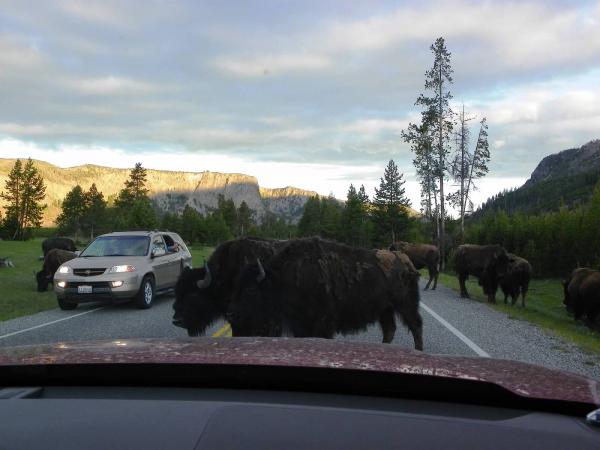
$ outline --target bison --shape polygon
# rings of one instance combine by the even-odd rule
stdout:
[[[439,270],[440,254],[439,250],[436,246],[428,244],[416,244],[400,241],[392,243],[389,247],[389,250],[394,251],[401,251],[407,255],[416,269],[420,269],[427,267],[429,274],[429,279],[424,289],[427,290],[433,281],[432,291],[436,289],[438,280]]]
[[[227,314],[234,283],[241,270],[247,263],[256,259],[267,260],[280,248],[284,245],[286,241],[248,237],[225,242],[217,247],[203,268],[191,269],[184,269],[178,280],[175,290],[174,314],[172,321],[174,325],[187,329],[188,336],[197,336],[203,334],[208,326],[220,318],[225,318]]]
[[[41,271],[37,272],[36,276],[37,284],[37,290],[40,292],[44,292],[48,289],[48,284],[53,282],[53,278],[55,273],[62,264],[76,257],[74,252],[58,249],[52,249],[45,255],[43,266]]]
[[[508,263],[508,255],[505,249],[498,245],[478,245],[464,244],[459,246],[455,254],[455,271],[457,272],[460,286],[460,295],[464,298],[469,298],[465,283],[469,275],[477,277],[489,302],[495,303],[495,295],[498,287],[499,281],[504,275],[507,269]]]
[[[371,250],[355,248],[342,244],[318,238],[292,240],[265,264],[259,259],[244,269],[237,284],[232,300],[228,317],[236,336],[283,336],[333,338],[336,333],[349,334],[360,332],[373,322],[379,322],[383,333],[383,342],[388,343],[393,340],[396,329],[395,315],[399,316],[412,333],[416,350],[423,350],[422,321],[419,311],[419,274],[406,256],[385,250]]]
[[[575,320],[579,320],[586,316],[588,321],[588,325],[592,326],[600,313],[600,271],[587,268],[578,268],[573,271],[567,280],[563,281],[564,297],[563,302],[569,312],[574,313]]]
[[[42,243],[42,249],[44,258],[50,250],[55,249],[60,249],[68,251],[73,252],[77,251],[74,241],[72,239],[64,237],[46,238]]]
[[[508,296],[510,295],[512,300],[512,305],[514,306],[520,294],[522,298],[522,306],[525,307],[525,298],[527,293],[532,271],[530,263],[525,259],[513,254],[509,253],[507,271],[500,281],[500,286],[504,294],[504,302],[506,305]]]

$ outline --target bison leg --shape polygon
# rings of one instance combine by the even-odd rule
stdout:
[[[413,336],[414,342],[414,349],[422,351],[423,349],[423,321],[418,309],[413,311],[407,311],[406,309],[399,314],[404,324],[408,327],[410,331]]]
[[[432,282],[433,278],[432,272],[433,271],[429,270],[429,279],[424,289],[425,290],[429,289],[430,286]]]
[[[395,314],[393,308],[388,308],[380,315],[379,319],[379,323],[382,331],[383,337],[383,343],[391,343],[394,339],[396,328],[395,318]]]
[[[439,272],[438,274],[437,269],[434,276],[434,283],[432,288],[430,289],[434,290],[436,289],[438,280]]]
[[[525,308],[525,299],[528,289],[528,284],[524,284],[522,287],[521,291],[522,299],[522,307]]]
[[[469,298],[469,295],[466,289],[465,282],[468,276],[468,275],[463,274],[459,274],[460,294],[461,298]]]

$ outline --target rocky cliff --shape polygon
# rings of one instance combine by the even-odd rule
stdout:
[[[316,192],[290,187],[275,189],[260,188],[255,177],[242,174],[231,174],[212,172],[183,172],[163,171],[147,169],[147,186],[156,205],[161,211],[180,212],[188,204],[203,214],[217,207],[218,194],[222,194],[227,198],[232,198],[237,207],[244,200],[254,212],[258,221],[269,212],[275,214],[295,223],[301,218],[304,204],[310,196],[316,196]],[[93,182],[109,201],[118,194],[129,174],[129,170],[90,165],[79,166],[70,168],[61,168],[42,161],[34,161],[44,179],[47,186],[46,202],[48,206],[44,216],[44,225],[52,225],[60,210],[60,205],[67,192],[78,184],[87,190]],[[0,191],[4,188],[6,178],[14,164],[15,159],[0,159]]]
[[[582,173],[600,169],[600,139],[589,142],[579,148],[575,148],[564,150],[558,153],[547,156],[537,166],[525,184],[526,187],[544,181],[569,176],[573,176]]]

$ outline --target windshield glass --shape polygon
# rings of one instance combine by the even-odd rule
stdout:
[[[106,340],[199,338],[234,339],[244,336],[315,338],[314,346],[366,344],[437,358],[441,355],[501,360],[503,375],[512,371],[508,363],[527,363],[600,379],[600,9],[597,1],[517,1],[280,1],[4,0],[0,12],[0,347]]]
[[[144,256],[148,253],[149,237],[145,236],[111,236],[109,237],[100,237],[96,239],[86,248],[80,254],[81,257],[125,256]]]

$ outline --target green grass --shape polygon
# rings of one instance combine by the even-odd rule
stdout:
[[[42,255],[41,243],[43,239],[39,238],[23,242],[17,241],[0,241],[0,257],[8,257],[15,263],[15,268],[0,268],[0,321],[30,314],[57,307],[56,298],[52,290],[42,293],[36,291],[37,286],[34,273],[40,270],[43,263],[37,259]]]
[[[592,353],[600,354],[600,332],[591,330],[582,323],[576,323],[572,316],[568,315],[563,305],[563,288],[559,279],[533,279],[530,283],[529,290],[526,300],[526,307],[522,309],[520,298],[513,308],[510,297],[505,306],[503,293],[499,290],[496,297],[497,304],[487,304],[492,308],[505,313],[512,319],[525,320],[561,337]],[[472,299],[487,303],[482,291],[475,278],[470,277],[466,285],[468,291]],[[440,273],[439,278],[440,283],[459,292],[459,283],[455,274]]]
[[[15,263],[15,268],[0,268],[0,321],[3,321],[57,307],[56,298],[51,286],[47,292],[39,293],[36,289],[37,285],[34,274],[42,268],[42,261],[37,260],[42,254],[41,246],[42,238],[37,238],[25,242],[11,241],[0,241],[0,257],[8,257]],[[202,266],[204,261],[212,252],[213,248],[197,246],[190,248],[194,268]]]

